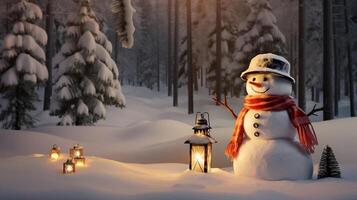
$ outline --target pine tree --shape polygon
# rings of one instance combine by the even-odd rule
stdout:
[[[222,27],[222,40],[221,44],[222,48],[222,52],[221,85],[221,89],[224,95],[227,96],[233,86],[232,78],[231,74],[233,69],[235,68],[234,63],[234,44],[235,40],[234,31],[234,27],[233,27],[225,21]],[[216,30],[213,30],[210,35],[209,45],[210,61],[208,68],[208,72],[207,76],[209,89],[215,93],[216,81],[216,74],[215,70],[216,66],[216,59],[214,55],[216,55]]]
[[[118,79],[119,75],[117,66],[111,57],[112,49],[112,45],[102,31],[99,21],[91,7],[89,0],[81,0],[79,12],[69,16],[65,30],[65,40],[59,53],[55,56],[54,63],[55,68],[54,87],[54,94],[51,107],[51,114],[59,116],[61,120],[58,125],[92,125],[101,119],[105,119],[106,111],[105,105],[114,105],[122,108],[125,104],[125,99],[122,93],[120,84]]]
[[[137,51],[140,56],[138,63],[139,67],[138,69],[140,72],[136,74],[138,74],[139,86],[144,85],[150,89],[154,89],[154,85],[157,81],[156,79],[157,73],[156,75],[155,60],[156,56],[155,51],[153,51],[155,47],[153,41],[155,41],[154,33],[153,18],[152,14],[153,10],[152,6],[150,1],[137,1],[139,24],[137,41],[139,47]]]
[[[337,161],[333,152],[332,148],[328,146],[327,145],[323,151],[320,162],[318,175],[318,179],[330,177],[337,178],[341,178],[341,174],[338,162]]]
[[[131,4],[131,0],[114,0],[112,6],[112,10],[115,15],[117,19],[117,33],[122,44],[124,48],[132,48],[132,47],[134,43],[134,37],[133,37],[135,29],[133,21],[133,14],[135,11]]]
[[[236,49],[235,58],[235,65],[240,67],[234,69],[232,72],[232,80],[235,84],[235,93],[238,95],[243,84],[239,77],[242,71],[246,69],[251,59],[258,54],[263,53],[272,53],[280,55],[285,56],[286,52],[285,45],[286,40],[284,35],[282,34],[277,25],[277,20],[272,11],[270,4],[267,0],[248,0],[248,4],[250,8],[250,13],[246,19],[246,20],[241,23],[238,28],[238,38],[235,45]]]
[[[3,123],[3,128],[20,130],[23,127],[32,127],[36,120],[29,114],[35,109],[33,102],[39,100],[35,90],[37,86],[44,83],[48,78],[48,72],[45,64],[46,58],[43,48],[47,42],[47,34],[42,28],[35,24],[41,20],[43,16],[40,8],[36,5],[25,0],[21,1],[13,5],[10,11],[10,22],[12,25],[12,29],[8,35],[4,38],[0,59],[0,90],[2,97],[6,102],[0,114],[0,119]]]

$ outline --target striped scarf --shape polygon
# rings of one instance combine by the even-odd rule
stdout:
[[[226,156],[232,159],[236,157],[239,153],[239,149],[242,143],[245,136],[244,131],[244,118],[246,114],[250,109],[264,111],[278,111],[287,110],[290,120],[294,126],[297,130],[301,146],[310,154],[313,153],[315,148],[314,146],[318,144],[317,138],[315,132],[307,115],[297,106],[292,97],[288,96],[270,96],[262,95],[260,96],[247,96],[244,100],[244,107],[239,114],[237,118],[232,136],[230,141],[226,148],[225,152]]]

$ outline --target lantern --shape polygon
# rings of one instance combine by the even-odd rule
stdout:
[[[73,158],[84,156],[83,147],[78,144],[74,146],[72,146],[74,147],[70,149],[70,157]]]
[[[51,160],[58,160],[60,156],[60,150],[59,148],[55,143],[50,151],[50,154],[49,155]]]
[[[71,160],[73,159],[69,159],[64,163],[63,164],[63,174],[70,174],[75,173],[75,163]]]
[[[83,156],[79,156],[81,157],[75,157],[74,160],[75,165],[80,167],[85,166],[85,157]]]
[[[190,145],[190,150],[189,154],[190,156],[189,169],[193,171],[201,172],[206,173],[210,172],[212,164],[212,144],[218,142],[210,136],[210,131],[211,127],[210,126],[209,115],[207,112],[203,113],[198,112],[196,115],[196,123],[194,127],[193,126],[194,133],[185,143]],[[205,115],[208,115],[206,120]]]

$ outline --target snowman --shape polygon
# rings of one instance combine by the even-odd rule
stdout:
[[[248,69],[241,74],[241,78],[246,82],[246,90],[248,94],[244,100],[244,106],[237,118],[231,140],[226,149],[226,155],[233,160],[234,171],[236,175],[267,180],[291,180],[312,179],[313,165],[310,154],[314,152],[314,146],[318,144],[316,136],[308,117],[301,109],[297,107],[291,95],[292,91],[292,87],[295,81],[290,75],[290,64],[286,59],[280,56],[268,53],[258,55],[252,59]]]

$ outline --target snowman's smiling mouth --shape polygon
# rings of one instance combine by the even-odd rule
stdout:
[[[254,92],[262,94],[265,93],[270,90],[270,87],[269,87],[264,91],[258,91],[253,88],[255,87],[251,87],[251,88]]]

